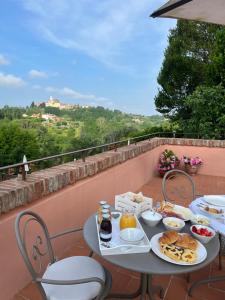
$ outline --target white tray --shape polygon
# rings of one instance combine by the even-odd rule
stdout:
[[[141,225],[136,216],[137,228],[141,229],[144,233],[144,237],[142,241],[140,243],[136,244],[126,243],[127,242],[121,240],[120,237],[120,230],[119,225],[120,221],[120,217],[116,219],[112,219],[112,238],[110,242],[109,243],[105,243],[100,240],[99,233],[99,226],[97,216],[96,217],[96,222],[98,238],[99,246],[100,251],[102,255],[110,255],[138,253],[145,253],[150,251],[151,247],[151,246],[150,242]],[[105,244],[111,247],[109,247],[109,248],[103,245]]]

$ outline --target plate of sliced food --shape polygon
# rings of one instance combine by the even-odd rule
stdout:
[[[162,214],[164,218],[165,217],[175,217],[181,219],[185,221],[190,221],[188,220],[192,219],[193,215],[192,211],[189,208],[171,203],[167,201],[162,201],[161,204],[160,208],[158,208],[158,212]]]
[[[179,233],[175,231],[167,231],[154,235],[151,240],[152,250],[157,256],[166,261],[174,264],[181,265],[194,265],[198,264],[202,262],[206,259],[207,255],[206,249],[199,241],[194,238],[189,234],[185,233]]]
[[[225,212],[225,210],[223,209],[221,209],[217,207],[217,208],[214,206],[206,205],[202,203],[201,203],[197,206],[199,206],[200,210],[210,216],[212,216],[216,218],[223,217]]]

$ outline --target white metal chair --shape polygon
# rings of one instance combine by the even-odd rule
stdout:
[[[82,230],[82,228],[74,229],[62,232],[53,236],[50,236],[46,225],[39,215],[31,211],[23,211],[17,217],[15,223],[15,228],[17,243],[25,263],[31,275],[33,280],[37,285],[41,295],[44,300],[79,300],[104,299],[107,295],[111,287],[111,274],[95,260],[93,258],[86,256],[78,256],[68,257],[61,260],[57,260],[54,254],[51,241],[56,238],[71,233],[77,232]]]

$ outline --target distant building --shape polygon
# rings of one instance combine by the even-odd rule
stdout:
[[[50,97],[48,101],[47,99],[47,102],[37,102],[34,104],[38,107],[52,107],[62,109],[68,109],[66,110],[80,108],[79,104],[69,104],[61,103],[59,99],[56,99],[51,96]],[[83,107],[81,108],[88,108],[91,106],[85,105],[84,105],[80,107]]]
[[[53,99],[53,98],[51,95],[49,99],[45,104],[47,108],[48,107],[50,106],[51,107],[60,108],[61,104],[59,100],[57,99]]]

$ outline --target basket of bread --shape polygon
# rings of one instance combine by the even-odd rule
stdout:
[[[115,209],[121,211],[125,210],[126,211],[132,211],[138,216],[144,211],[153,209],[152,208],[152,198],[145,197],[141,192],[136,194],[132,192],[128,192],[123,194],[115,196]]]
[[[169,262],[182,265],[190,265],[197,264],[201,262],[206,259],[207,253],[205,247],[201,243],[195,239],[190,235],[186,233],[179,233],[175,231],[165,231],[167,232],[160,233],[154,236],[151,241],[152,245],[152,250],[161,258]]]

